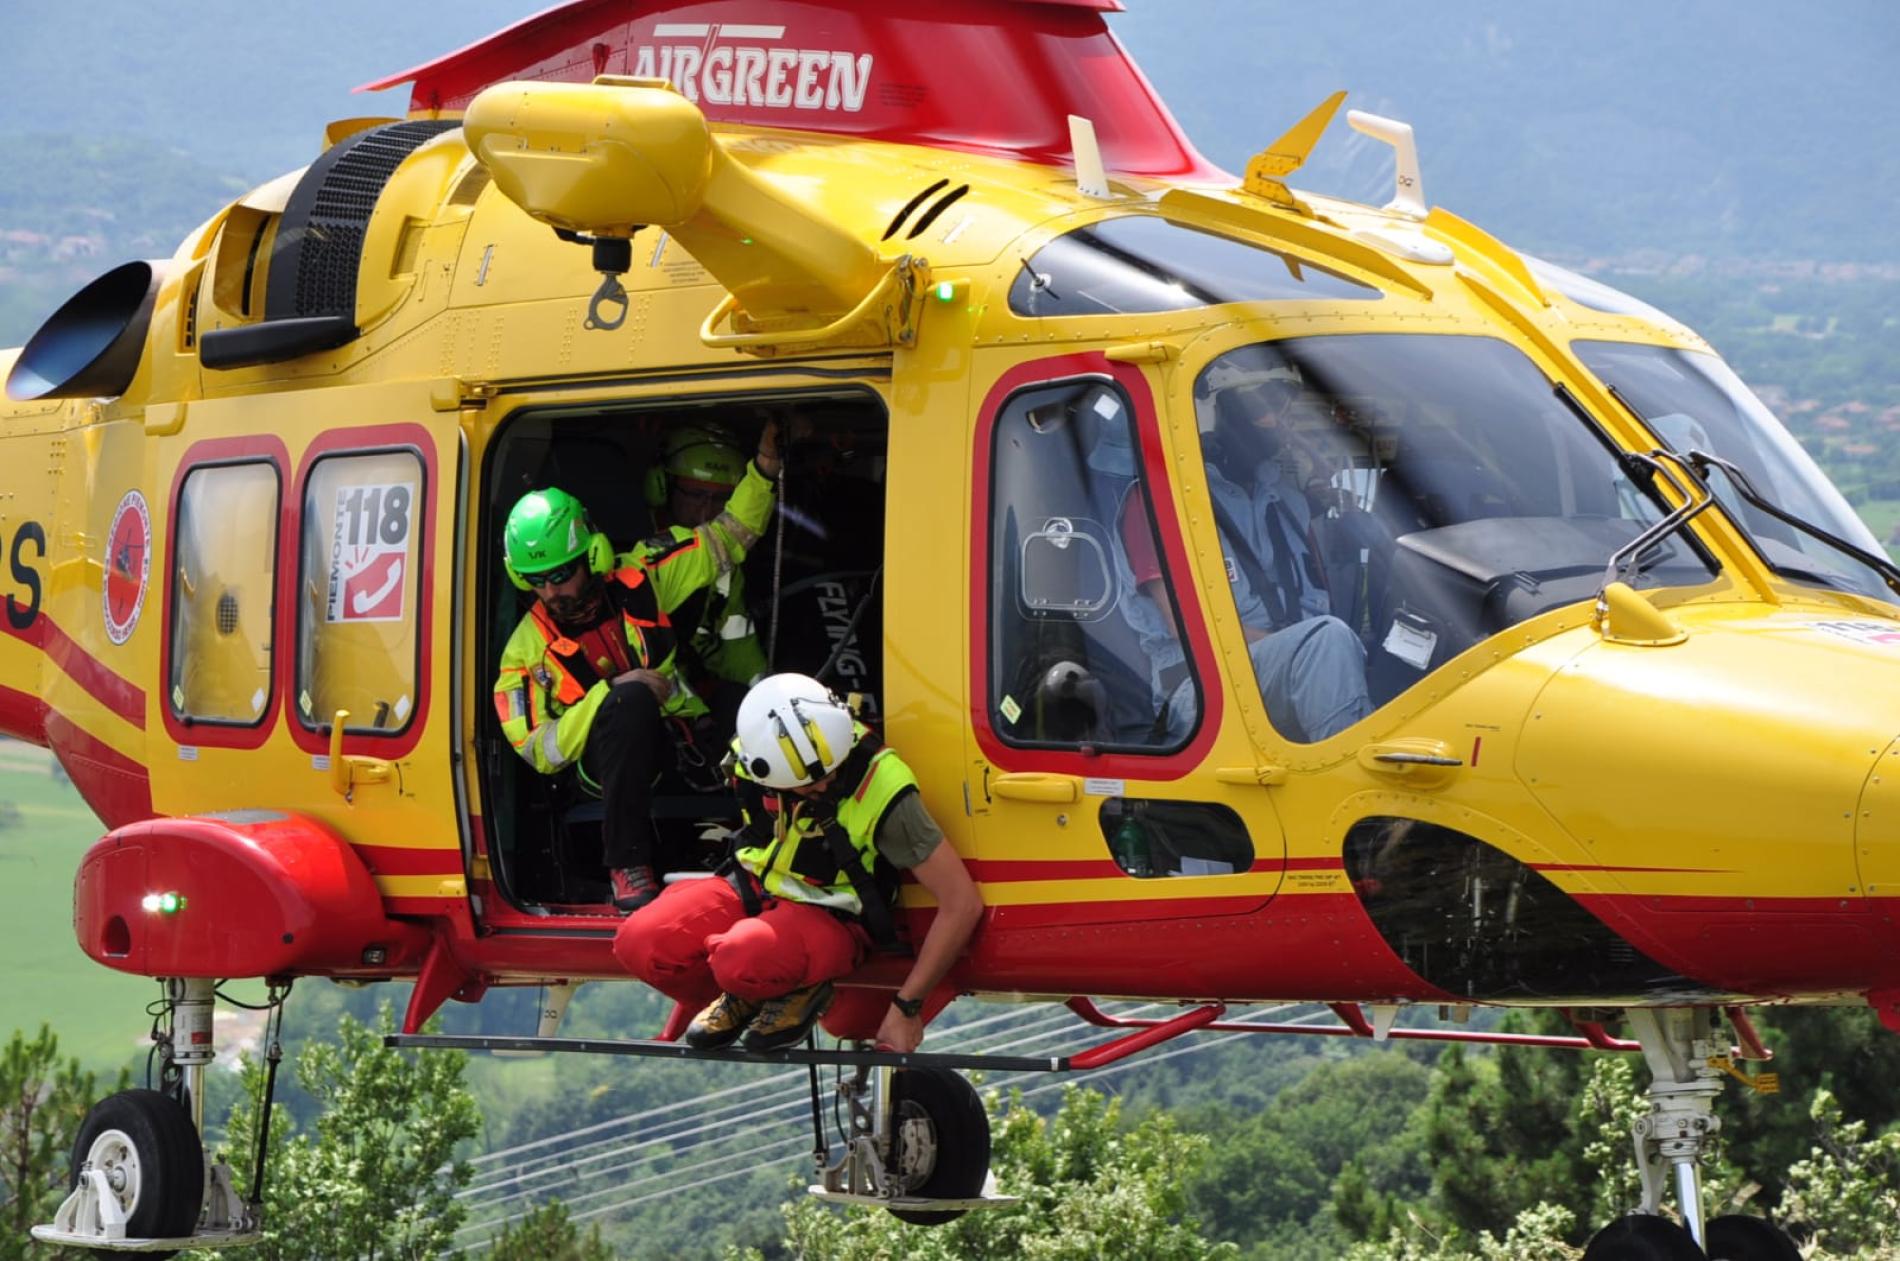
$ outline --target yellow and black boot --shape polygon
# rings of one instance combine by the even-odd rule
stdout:
[[[765,1002],[745,1033],[745,1049],[756,1052],[773,1051],[793,1046],[804,1039],[827,1008],[833,996],[833,988],[830,982],[822,982]]]

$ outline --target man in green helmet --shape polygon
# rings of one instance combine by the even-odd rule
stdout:
[[[628,912],[651,901],[660,892],[652,854],[650,795],[670,720],[686,726],[709,710],[679,669],[680,639],[670,614],[737,566],[766,528],[780,466],[775,423],[766,425],[753,460],[717,514],[669,545],[616,555],[575,497],[553,488],[531,492],[514,505],[505,528],[504,564],[513,583],[536,597],[504,648],[493,695],[504,732],[516,751],[539,772],[552,775],[572,767],[603,799],[603,854],[615,907]]]
[[[687,652],[688,678],[722,718],[729,736],[730,718],[749,685],[764,674],[768,666],[746,603],[743,570],[735,566],[677,610],[673,619]],[[649,477],[646,496],[661,532],[640,546],[643,552],[657,552],[691,537],[693,532],[715,518],[745,474],[746,459],[730,432],[710,425],[693,425],[672,432],[662,446],[662,458]]]

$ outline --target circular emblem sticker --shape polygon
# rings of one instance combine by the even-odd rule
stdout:
[[[103,597],[104,624],[108,637],[115,645],[122,644],[131,636],[139,618],[149,578],[151,529],[147,505],[140,491],[135,489],[127,492],[118,505],[108,535]]]

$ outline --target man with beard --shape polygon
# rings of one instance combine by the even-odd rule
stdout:
[[[553,487],[528,493],[512,508],[505,529],[504,562],[511,581],[537,598],[504,647],[493,693],[504,732],[518,753],[540,773],[554,775],[574,766],[583,784],[603,797],[603,855],[615,908],[630,912],[658,897],[650,816],[651,786],[673,724],[679,738],[689,740],[692,724],[709,710],[679,670],[680,641],[669,615],[734,568],[766,528],[780,466],[775,425],[767,424],[752,462],[717,515],[666,547],[616,554],[576,498]]]

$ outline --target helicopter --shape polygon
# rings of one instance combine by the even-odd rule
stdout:
[[[163,1086],[102,1099],[75,1137],[72,1195],[37,1238],[103,1251],[237,1245],[258,1238],[260,1196],[204,1151],[202,1087],[220,981],[312,977],[415,982],[397,1045],[845,1065],[849,1137],[834,1161],[820,1136],[814,1192],[930,1224],[995,1204],[982,1108],[960,1069],[1091,1069],[1198,1030],[1289,1032],[1226,1007],[1285,999],[1332,1005],[1340,1037],[1513,1041],[1460,1023],[1477,1006],[1562,1008],[1576,1034],[1515,1040],[1641,1053],[1653,1077],[1635,1133],[1642,1201],[1595,1237],[1590,1257],[1780,1257],[1787,1238],[1760,1219],[1705,1214],[1697,1170],[1724,1083],[1768,1056],[1747,1015],[1759,1004],[1867,1005],[1900,1032],[1899,573],[1828,479],[1701,337],[1647,304],[1510,246],[1425,197],[1416,139],[1402,121],[1351,111],[1348,125],[1393,150],[1394,195],[1380,207],[1302,192],[1288,182],[1332,128],[1345,93],[1322,102],[1232,176],[1201,157],[1106,25],[1116,0],[953,0],[901,17],[865,0],[570,0],[457,52],[364,86],[410,90],[406,116],[334,122],[315,161],[232,200],[164,259],[109,270],[1,359],[8,635],[0,640],[0,733],[48,746],[109,829],[75,873],[74,934],[91,959],[162,983]],[[1046,1057],[884,1052],[868,1044],[905,961],[878,954],[845,980],[823,1026],[841,1044],[759,1054],[684,1047],[682,1010],[650,1041],[559,1038],[574,985],[622,980],[605,872],[583,857],[599,804],[521,763],[485,693],[523,603],[503,564],[501,523],[520,494],[555,484],[579,497],[617,550],[654,529],[649,485],[671,434],[710,427],[749,440],[770,425],[791,436],[773,529],[748,564],[775,666],[826,676],[902,751],[988,909],[926,1018],[961,996],[1066,1003],[1105,1038],[1084,1053]],[[727,799],[685,781],[662,785],[652,809],[674,879],[698,875]],[[514,985],[549,989],[536,1035],[425,1034],[440,1007]],[[1180,1004],[1162,1019],[1109,1015],[1107,998]],[[917,940],[932,904],[907,884],[897,916]],[[1445,1028],[1399,1026],[1405,1005],[1444,1007]]]

